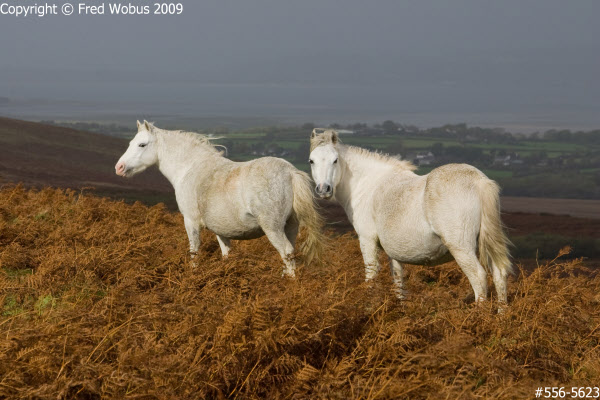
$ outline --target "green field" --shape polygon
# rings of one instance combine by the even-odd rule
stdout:
[[[406,152],[416,152],[429,150],[435,144],[441,144],[445,147],[461,146],[459,147],[483,149],[484,153],[488,153],[493,150],[503,150],[517,153],[522,156],[527,156],[537,152],[546,152],[549,158],[592,150],[598,150],[600,146],[592,146],[576,143],[569,143],[554,141],[537,141],[521,140],[513,144],[497,143],[483,143],[469,142],[463,143],[456,139],[445,137],[431,137],[396,135],[376,136],[363,136],[341,135],[341,139],[346,144],[372,148],[384,151],[391,146],[401,144]],[[308,133],[299,133],[279,134],[269,138],[266,132],[254,131],[250,132],[236,132],[226,133],[221,135],[224,141],[231,141],[237,144],[255,145],[260,143],[271,142],[285,149],[297,149],[309,142]]]
[[[431,166],[422,166],[417,170],[417,174],[427,174],[436,166],[447,163],[462,162],[476,166],[490,178],[497,181],[501,185],[504,195],[538,197],[583,198],[591,199],[600,197],[600,168],[598,164],[599,145],[594,142],[587,144],[565,141],[539,139],[535,140],[508,136],[485,139],[483,135],[479,141],[472,137],[461,141],[457,137],[447,136],[432,136],[421,134],[393,134],[368,136],[348,134],[340,134],[343,143],[371,149],[390,154],[399,154],[404,158],[412,159],[416,154],[434,150],[435,160]],[[310,130],[298,128],[267,128],[263,131],[256,129],[252,131],[224,133],[220,142],[231,148],[228,156],[237,161],[245,161],[266,155],[285,158],[301,170],[309,172],[308,151]],[[494,155],[502,156],[507,155],[521,160],[521,164],[499,165],[493,163]]]

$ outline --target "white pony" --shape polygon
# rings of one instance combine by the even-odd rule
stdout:
[[[507,250],[508,241],[501,226],[498,185],[474,167],[464,164],[450,164],[435,169],[427,175],[421,176],[414,173],[415,166],[408,162],[356,147],[340,144],[336,131],[314,129],[311,136],[310,162],[317,195],[322,198],[335,198],[344,208],[358,235],[365,265],[367,282],[379,272],[378,249],[382,248],[390,258],[392,273],[399,298],[403,292],[402,262],[423,265],[435,265],[455,259],[468,278],[478,301],[487,298],[487,276],[484,267],[491,271],[499,302],[507,302],[507,275],[512,269]],[[479,250],[479,261],[476,254],[477,246]]]
[[[196,255],[200,245],[200,230],[205,227],[215,232],[224,258],[229,252],[231,239],[252,239],[266,235],[281,256],[285,264],[284,275],[295,276],[294,246],[300,223],[307,228],[307,237],[301,248],[309,263],[320,252],[322,219],[315,210],[310,177],[305,173],[298,170],[286,161],[278,158],[266,157],[247,162],[234,162],[224,157],[210,142],[206,136],[188,132],[163,130],[146,121],[142,124],[138,121],[138,132],[131,141],[127,150],[115,165],[116,174],[128,178],[155,164],[174,187],[178,208],[183,215],[192,257]]]

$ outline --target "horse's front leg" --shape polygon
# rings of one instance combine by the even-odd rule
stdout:
[[[217,239],[221,249],[223,258],[227,258],[230,250],[230,243],[231,243],[230,239],[223,237],[224,236],[217,235]]]
[[[379,272],[380,266],[378,259],[378,243],[376,238],[369,237],[363,236],[359,237],[360,246],[364,261],[365,267],[365,279],[367,282],[373,279],[377,274]]]
[[[390,258],[391,268],[391,272],[394,282],[394,287],[397,298],[402,299],[405,297],[405,293],[403,281],[403,267],[401,263],[394,259]]]
[[[184,222],[189,241],[189,251],[192,259],[194,259],[198,252],[201,243],[200,234],[200,224],[191,218],[184,217]]]

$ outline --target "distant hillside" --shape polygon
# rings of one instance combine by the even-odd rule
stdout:
[[[144,199],[151,203],[158,201],[166,201],[171,206],[175,205],[173,191],[168,181],[156,170],[152,170],[130,179],[125,179],[114,175],[114,164],[127,147],[128,140],[66,128],[0,117],[0,184],[11,182],[21,182],[28,186],[41,187],[47,186],[77,188],[93,188],[96,193],[113,197],[131,199]]]

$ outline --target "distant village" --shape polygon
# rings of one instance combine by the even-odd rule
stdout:
[[[448,163],[467,163],[478,167],[501,183],[504,193],[513,195],[588,198],[600,198],[600,130],[578,132],[567,130],[550,130],[528,134],[510,133],[501,128],[472,127],[462,123],[424,129],[387,120],[382,123],[370,125],[359,123],[346,125],[332,124],[328,127],[336,129],[345,143],[371,149],[413,162],[423,172]],[[250,128],[232,131],[225,127],[199,130],[198,132],[220,138],[219,143],[225,147],[224,154],[233,160],[245,160],[265,156],[282,157],[307,171],[309,149],[308,134],[317,126],[311,122],[300,126],[277,126]],[[44,122],[78,129],[124,137],[131,137],[131,128],[110,124],[87,123],[83,122],[63,123],[44,121]]]

